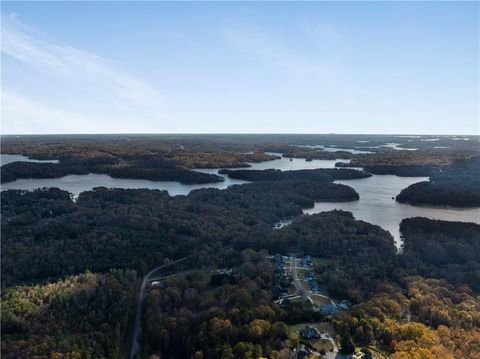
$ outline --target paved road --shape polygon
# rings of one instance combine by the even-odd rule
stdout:
[[[305,291],[305,290],[302,284],[298,279],[297,271],[296,256],[295,254],[291,254],[291,267],[294,287],[297,289],[297,295],[293,297],[298,297],[302,295]],[[322,338],[329,341],[333,346],[333,351],[326,354],[327,359],[343,359],[347,357],[338,352],[338,348],[335,342],[327,332],[326,334],[322,335]],[[316,293],[314,294],[324,298],[330,300],[331,304],[335,304],[333,300],[327,296],[322,294]],[[313,294],[309,289],[306,292],[308,299]]]
[[[149,272],[144,276],[140,290],[136,308],[134,327],[131,345],[130,350],[130,354],[129,358],[133,359],[140,350],[141,322],[141,313],[145,296],[145,291],[147,284],[150,280],[150,276],[154,273],[158,271],[166,268],[172,265],[177,264],[185,260],[191,256],[188,256],[169,263],[165,265],[158,266]]]
[[[296,256],[295,254],[291,254],[291,268],[292,272],[293,282],[294,285],[297,290],[297,292],[301,292],[303,290],[303,286],[298,279],[297,273],[296,262]]]
[[[339,351],[337,346],[335,342],[328,333],[325,333],[322,337],[322,338],[330,341],[333,346],[333,352],[335,353]]]

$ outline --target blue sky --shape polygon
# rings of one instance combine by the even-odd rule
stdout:
[[[479,2],[473,2],[180,2],[2,2],[2,133],[333,133],[479,134]]]

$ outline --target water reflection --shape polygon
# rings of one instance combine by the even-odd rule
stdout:
[[[142,189],[141,188],[151,189],[166,190],[171,196],[180,195],[187,195],[191,190],[205,188],[211,188],[226,189],[229,185],[247,183],[247,181],[232,179],[225,175],[219,175],[225,178],[223,182],[204,184],[182,184],[178,182],[170,181],[154,181],[138,179],[113,178],[108,175],[91,173],[86,175],[70,175],[60,178],[38,179],[29,178],[15,180],[17,181],[2,184],[2,190],[14,189],[29,190],[46,187],[55,187],[71,192],[75,198],[82,192],[90,190],[96,187]],[[308,162],[303,159],[292,159],[283,158],[275,160],[257,163],[252,163],[248,169],[259,169],[259,170],[272,168],[284,170],[309,169],[322,168],[334,168],[337,160],[316,160]],[[197,171],[214,174],[218,174],[218,169],[197,169]],[[12,156],[2,154],[2,160],[4,156]],[[271,154],[280,155],[275,153]]]
[[[411,184],[428,179],[424,177],[400,177],[392,175],[375,175],[369,178],[339,181],[336,182],[353,187],[360,195],[360,200],[352,202],[328,202],[316,203],[312,209],[305,209],[304,213],[309,214],[336,209],[340,209],[352,212],[356,218],[378,225],[389,231],[393,236],[398,247],[401,243],[399,224],[403,218],[418,216],[444,220],[480,223],[480,208],[468,209],[423,207],[400,204],[393,199],[403,189]],[[2,184],[2,190],[13,189],[31,190],[44,187],[56,187],[70,192],[76,197],[80,193],[97,187],[141,189],[141,188],[165,190],[171,195],[187,195],[191,190],[203,188],[213,188],[224,189],[231,185],[246,183],[247,181],[232,179],[223,174],[224,182],[200,185],[196,184],[182,184],[178,182],[166,181],[154,181],[134,179],[113,178],[107,175],[97,174],[89,174],[87,175],[71,175],[60,178],[46,179],[21,179],[13,182]],[[277,160],[258,163],[253,163],[249,169],[256,169],[260,170],[273,168],[283,170],[291,170],[325,168],[335,168],[335,163],[342,160],[320,160],[306,161],[302,159],[295,159],[282,158]],[[197,171],[208,173],[218,174],[218,169],[198,169]],[[279,226],[289,225],[291,219],[278,222]],[[10,155],[2,155],[2,164],[13,157],[3,158]]]
[[[304,213],[311,214],[335,209],[339,209],[352,212],[356,219],[363,220],[370,223],[376,224],[389,231],[395,239],[395,243],[398,247],[401,243],[401,238],[399,228],[399,224],[402,219],[419,216],[434,219],[438,219],[442,220],[480,223],[480,208],[466,209],[439,207],[425,207],[402,204],[395,201],[395,197],[403,189],[414,183],[421,181],[428,180],[428,177],[400,177],[392,175],[375,175],[368,178],[351,180],[335,181],[354,188],[360,195],[360,201],[335,203],[329,202],[315,203],[314,208],[304,210]]]
[[[56,160],[41,160],[31,159],[27,157],[22,155],[2,154],[1,154],[0,158],[0,162],[2,166],[13,162],[28,162],[49,163],[57,163],[60,161]]]

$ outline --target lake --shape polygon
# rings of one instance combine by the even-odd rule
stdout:
[[[359,201],[337,203],[329,202],[316,202],[314,208],[305,209],[303,213],[310,214],[337,209],[339,209],[352,212],[356,219],[360,219],[373,224],[376,224],[389,231],[395,239],[396,246],[399,247],[401,243],[399,224],[402,219],[406,218],[419,216],[433,219],[437,219],[449,221],[455,221],[480,223],[480,208],[465,209],[442,207],[432,207],[414,206],[396,202],[394,198],[403,189],[416,182],[428,180],[428,177],[400,177],[393,175],[375,175],[368,178],[349,180],[335,181],[335,183],[341,183],[349,186],[355,189],[360,195]]]
[[[333,145],[332,146],[318,145],[296,145],[299,147],[303,147],[317,149],[321,149],[327,152],[331,152],[344,151],[349,152],[355,154],[371,154],[375,152],[370,151],[354,149],[355,148],[347,148],[337,147]]]
[[[1,153],[0,159],[0,163],[2,166],[7,164],[10,163],[19,161],[22,162],[37,162],[42,163],[40,162],[47,163],[57,163],[60,161],[56,160],[39,160],[31,159],[27,157],[22,155],[2,154]]]
[[[2,190],[14,189],[31,190],[38,188],[49,187],[56,187],[71,192],[75,198],[82,192],[90,190],[96,187],[121,188],[125,188],[138,189],[143,188],[165,190],[172,196],[179,195],[187,195],[192,189],[212,188],[224,189],[233,184],[238,184],[247,183],[247,181],[232,179],[225,175],[219,175],[225,178],[223,182],[212,183],[208,184],[182,184],[178,182],[170,181],[155,181],[136,179],[113,178],[108,175],[91,173],[86,175],[70,175],[59,178],[37,179],[28,178],[2,184]],[[334,168],[337,161],[333,160],[316,160],[308,162],[303,159],[294,159],[280,158],[282,159],[257,163],[252,163],[248,169],[257,169],[259,170],[273,168],[284,170],[310,169],[321,168]],[[197,169],[196,171],[214,174],[218,174],[218,169]],[[23,156],[18,156],[17,160],[21,161],[30,160]],[[4,156],[8,156],[7,160],[11,159],[10,155],[2,155],[2,161]],[[271,154],[280,155],[275,153]]]
[[[330,202],[319,202],[312,208],[303,210],[306,215],[336,209],[340,209],[352,212],[355,218],[376,224],[389,231],[393,235],[397,248],[402,244],[399,229],[399,224],[403,218],[418,216],[444,220],[480,223],[480,208],[468,209],[422,207],[403,204],[397,202],[393,199],[401,190],[414,183],[429,179],[425,177],[400,177],[392,175],[375,175],[368,178],[351,180],[335,181],[353,187],[360,195],[360,201],[334,203]],[[56,187],[70,192],[76,197],[80,193],[96,187],[123,188],[137,189],[142,188],[165,190],[171,195],[187,195],[192,189],[209,188],[224,189],[233,184],[248,183],[242,180],[231,179],[224,175],[225,182],[206,184],[185,184],[169,181],[156,181],[116,178],[101,174],[89,174],[87,175],[71,175],[60,178],[48,179],[22,179],[2,185],[2,190],[13,189],[20,189],[31,190],[44,187]],[[283,170],[291,170],[325,168],[335,168],[335,163],[343,160],[320,160],[306,161],[302,159],[292,159],[282,158],[277,160],[255,163],[248,169],[255,169],[259,170],[273,168]],[[198,169],[195,171],[218,174],[218,169]],[[288,225],[289,220],[278,222],[279,226]]]

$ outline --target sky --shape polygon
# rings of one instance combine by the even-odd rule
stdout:
[[[480,134],[479,2],[6,2],[2,1],[1,48],[1,134],[99,133],[319,133]]]

